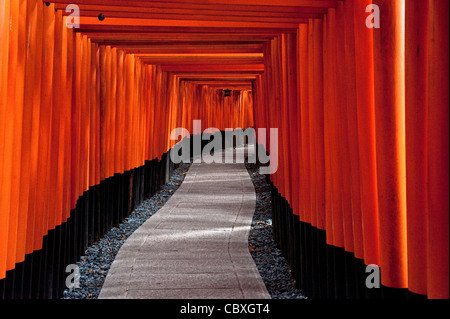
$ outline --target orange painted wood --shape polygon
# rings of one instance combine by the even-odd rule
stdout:
[[[310,66],[308,62],[309,58],[309,47],[310,43],[308,40],[308,30],[309,26],[305,25],[301,25],[299,28],[300,38],[300,88],[301,126],[301,133],[302,159],[303,175],[301,189],[303,201],[303,205],[302,211],[304,215],[302,221],[309,223],[311,222],[311,198],[309,194],[311,174],[309,157],[310,151],[310,139],[309,116],[309,80],[308,75]]]
[[[339,153],[340,179],[342,199],[342,211],[344,239],[344,247],[346,251],[354,253],[353,226],[352,204],[351,191],[351,166],[349,145],[348,124],[348,116],[347,112],[349,95],[347,91],[347,80],[346,75],[349,71],[347,68],[345,50],[345,32],[336,32],[336,41],[337,49],[336,56],[337,62],[336,66],[337,74],[337,118],[337,122]],[[336,11],[336,23],[343,28],[345,24],[343,2],[339,2]]]
[[[111,53],[112,47],[107,45],[104,52],[105,58],[103,67],[105,70],[105,74],[101,81],[105,81],[104,101],[103,116],[103,120],[105,140],[105,144],[101,146],[105,147],[104,154],[103,163],[105,172],[104,177],[105,179],[109,178],[112,174],[113,168],[113,159],[114,161],[112,146],[112,84],[112,79],[111,60],[112,62]],[[128,107],[133,108],[133,103]]]
[[[156,66],[149,66],[150,70],[151,86],[149,92],[149,100],[150,98],[149,105],[149,136],[149,154],[148,159],[153,160],[155,156],[155,150],[154,145],[155,147],[154,139],[155,133],[154,135],[156,124],[156,119],[155,115],[156,109],[155,105],[156,101],[156,70],[157,72]]]
[[[271,77],[272,87],[274,91],[271,95],[271,104],[269,104],[270,109],[271,108],[273,120],[270,127],[273,128],[278,128],[279,132],[279,140],[274,142],[278,144],[278,153],[276,154],[271,153],[270,156],[271,162],[274,157],[279,159],[279,155],[282,149],[282,137],[283,133],[281,129],[280,116],[281,115],[279,110],[281,101],[280,74],[280,67],[279,65],[281,61],[279,54],[279,44],[280,40],[277,36],[272,42],[271,48],[272,54],[271,53],[272,63],[272,73]],[[279,160],[278,163],[278,169],[276,173],[272,174],[273,178],[274,185],[277,187],[278,191],[281,195],[284,195],[284,190],[282,180],[283,166],[283,162]]]
[[[131,167],[131,145],[132,137],[130,132],[132,123],[131,120],[131,115],[132,111],[131,107],[133,102],[132,97],[132,78],[134,74],[133,71],[133,60],[131,55],[126,55],[125,60],[125,70],[126,84],[126,94],[125,96],[126,100],[126,104],[130,107],[125,113],[126,117],[125,118],[125,133],[124,146],[125,157],[124,162],[125,160],[125,170],[128,171]]]
[[[120,26],[121,30],[128,29],[132,30],[128,27],[145,27],[145,31],[152,27],[173,27],[173,26],[185,28],[193,27],[224,28],[243,28],[256,29],[260,28],[275,29],[295,29],[299,22],[306,23],[306,19],[300,19],[295,22],[276,22],[272,23],[262,22],[249,22],[241,20],[239,21],[218,21],[184,20],[147,19],[125,18],[108,18],[103,21],[99,21],[97,17],[86,17],[82,16],[80,19],[80,26],[82,25],[83,31],[90,30],[98,30],[100,26],[101,28],[107,27],[111,29],[115,26]],[[131,28],[136,30],[139,28]]]
[[[124,128],[124,122],[126,109],[125,104],[125,80],[124,63],[125,55],[122,50],[118,50],[117,63],[117,108],[116,113],[117,117],[116,130],[116,137],[118,152],[116,160],[117,160],[118,173],[124,173],[124,134],[123,136]],[[150,132],[147,134],[151,134]]]
[[[171,10],[166,13],[157,13],[147,8],[140,8],[139,10],[123,7],[129,10],[125,11],[119,10],[122,8],[114,8],[103,6],[99,8],[95,7],[94,8],[87,6],[84,11],[81,6],[79,11],[83,10],[82,13],[84,17],[98,17],[99,12],[100,12],[109,18],[120,18],[135,19],[178,20],[211,21],[232,21],[237,22],[241,21],[267,23],[303,23],[306,18],[321,18],[322,14],[318,13],[287,13],[285,17],[281,16],[276,13],[269,14],[268,12],[262,14],[256,11],[252,12],[248,12],[246,16],[225,14],[215,11],[209,11],[209,14],[201,14],[201,12],[192,10],[182,10],[176,12],[188,12],[190,13],[177,14]],[[65,9],[62,5],[58,6]]]
[[[90,111],[89,113],[90,105],[90,56],[91,56],[90,52],[91,46],[87,36],[82,36],[82,62],[81,66],[82,68],[81,81],[82,81],[81,92],[81,124],[80,128],[81,132],[80,137],[81,141],[80,145],[81,149],[80,166],[80,173],[82,178],[80,188],[80,196],[86,191],[88,190],[89,184],[89,151],[90,129]]]
[[[222,129],[253,126],[279,129],[278,153],[271,152],[271,161],[278,159],[278,171],[270,177],[279,192],[288,202],[301,220],[326,231],[327,243],[344,248],[366,263],[381,265],[383,285],[401,287],[434,298],[448,297],[448,227],[448,164],[448,17],[448,2],[442,0],[414,1],[406,8],[406,20],[399,0],[380,0],[382,28],[371,30],[365,26],[367,0],[327,1],[269,1],[237,0],[231,4],[224,0],[207,2],[178,0],[168,2],[156,1],[80,0],[84,24],[78,31],[66,28],[64,7],[70,0],[57,0],[48,7],[39,0],[5,0],[0,5],[0,201],[0,279],[29,253],[42,248],[42,239],[49,231],[67,220],[80,197],[89,188],[114,175],[143,165],[146,160],[159,158],[175,144],[168,138],[173,128],[183,126],[193,133],[192,119],[202,120],[202,130],[212,126]],[[234,90],[230,98],[222,97],[225,87]],[[99,11],[107,15],[105,22],[97,19]],[[271,141],[260,141],[270,151]]]
[[[117,49],[112,47],[111,52],[111,63],[109,68],[111,69],[111,102],[110,106],[111,118],[111,128],[110,132],[111,136],[111,152],[109,158],[112,163],[109,176],[112,176],[116,173],[120,171],[119,166],[119,158],[118,139],[116,133],[118,130],[118,124],[120,120],[117,115],[118,114],[117,99],[117,82],[118,78],[117,71]]]
[[[69,189],[69,206],[70,210],[74,209],[76,204],[75,184],[73,167],[74,165],[74,149],[76,145],[74,142],[74,137],[73,128],[74,122],[73,115],[75,115],[73,106],[74,102],[73,94],[76,81],[75,80],[75,51],[74,47],[75,41],[75,36],[72,29],[67,29],[67,87],[66,85],[67,93],[67,113],[69,110],[71,115],[68,120],[67,125],[69,129],[69,134],[68,141],[66,141],[66,151],[69,152],[67,158],[66,163],[67,165],[66,170],[66,174],[69,173],[69,183],[67,186]],[[69,215],[67,218],[71,217]]]
[[[449,1],[434,0],[429,2],[429,21],[428,28],[429,32],[428,45],[429,53],[428,76],[429,83],[428,108],[428,135],[427,139],[428,151],[428,260],[427,292],[429,298],[434,299],[449,299],[449,208],[449,166],[449,94],[448,90],[449,82],[449,64],[448,60],[449,52],[449,23],[448,19]]]
[[[33,103],[36,92],[35,88],[38,84],[34,82],[35,78],[37,42],[38,38],[36,33],[37,27],[37,19],[38,7],[35,1],[29,0],[27,3],[27,17],[29,27],[27,31],[26,42],[27,49],[26,54],[24,86],[24,99],[22,148],[20,165],[21,169],[20,196],[17,234],[16,262],[22,262],[25,258],[25,251],[27,228],[29,215],[32,210],[32,202],[30,199],[31,162],[36,161],[36,157],[32,157],[32,147],[31,143],[32,135],[33,113],[33,108],[38,106]]]
[[[330,153],[331,175],[332,189],[331,187],[332,209],[332,218],[333,240],[333,244],[338,247],[344,248],[345,244],[343,221],[342,172],[342,163],[343,159],[341,153],[341,132],[339,128],[339,120],[340,116],[339,103],[339,82],[337,69],[333,68],[329,73],[330,80],[329,84],[330,98],[329,122],[330,134]],[[329,9],[328,16],[328,20],[330,31],[328,39],[330,43],[329,50],[331,57],[331,66],[337,65],[337,38],[336,9]]]
[[[330,75],[333,70],[332,57],[330,42],[331,29],[329,25],[329,18],[327,14],[323,19],[324,41],[323,49],[324,63],[324,150],[325,172],[325,203],[326,225],[326,243],[333,246],[333,213],[332,190],[331,147],[331,120],[330,111],[334,91],[332,91],[332,78]]]
[[[376,151],[375,120],[374,66],[373,57],[373,37],[372,30],[367,28],[365,24],[366,16],[365,10],[368,4],[372,4],[370,0],[354,1],[353,11],[354,15],[355,49],[356,77],[356,87],[358,127],[358,136],[360,167],[360,177],[362,212],[364,243],[364,260],[366,264],[375,264],[379,265],[379,233],[378,210],[377,180]]]
[[[70,216],[71,204],[71,173],[71,101],[70,97],[72,92],[72,76],[73,70],[72,59],[73,53],[70,52],[69,48],[72,41],[72,36],[71,29],[69,30],[66,26],[66,18],[63,18],[62,25],[60,26],[62,29],[62,59],[63,63],[62,67],[63,79],[64,83],[62,100],[64,100],[61,118],[62,122],[62,136],[63,138],[62,145],[64,157],[59,160],[63,160],[63,169],[62,173],[63,177],[62,185],[63,191],[63,197],[61,222],[65,223]]]
[[[3,157],[2,177],[2,191],[0,203],[0,207],[2,222],[1,228],[2,232],[0,236],[0,278],[4,278],[7,270],[8,251],[10,250],[9,235],[11,197],[12,173],[12,153],[13,147],[12,143],[14,117],[16,93],[15,87],[19,31],[19,23],[18,19],[19,9],[19,3],[17,2],[5,6],[5,9],[9,9],[5,14],[9,22],[9,26],[4,26],[10,30],[7,39],[8,43],[7,50],[3,51],[5,55],[8,55],[7,66],[3,66],[8,75],[4,80],[5,89],[2,91],[5,95],[3,117],[3,153],[7,155]],[[8,112],[8,107],[12,107],[12,111]]]
[[[405,27],[406,31],[405,62],[405,88],[406,154],[407,207],[408,290],[423,295],[427,295],[427,203],[427,133],[428,89],[428,32],[424,32],[428,26],[428,1],[411,1],[405,8]]]
[[[33,250],[42,249],[42,238],[47,232],[49,214],[48,207],[49,194],[47,188],[49,184],[49,180],[50,172],[49,168],[50,162],[50,148],[52,124],[51,118],[52,114],[53,100],[52,92],[53,74],[54,40],[54,7],[43,7],[44,39],[42,56],[41,105],[39,131],[39,149],[37,171],[39,175],[34,186],[36,187],[35,220],[34,245]]]
[[[9,23],[5,23],[9,21],[10,13],[10,1],[8,0],[0,3],[0,76],[0,150],[1,154],[5,154],[5,135],[7,103],[8,76],[9,40],[10,33],[9,30]],[[4,165],[5,156],[0,156],[0,178],[2,182],[0,185],[0,263],[0,279],[5,278],[6,272],[7,244],[9,220],[9,211],[4,209],[5,205],[9,202],[6,192],[4,188],[6,184],[4,175],[5,174]]]
[[[95,181],[96,179],[96,184],[100,184],[102,174],[101,167],[101,156],[102,152],[101,143],[102,139],[101,134],[101,91],[102,93],[101,83],[102,71],[100,66],[101,60],[101,51],[100,46],[96,46],[95,58],[96,78],[96,94],[97,98],[96,101],[95,116],[96,130],[97,132],[95,138],[96,149],[95,154],[95,168],[96,174]]]
[[[388,287],[407,288],[407,257],[406,228],[406,159],[405,150],[405,78],[404,51],[404,1],[383,0],[378,2],[384,27],[374,30],[375,102],[377,165],[378,193],[380,232],[380,262],[382,283]]]
[[[71,115],[71,157],[71,203],[72,208],[75,208],[76,202],[80,195],[81,183],[80,179],[81,175],[80,168],[80,150],[81,146],[80,139],[81,115],[81,103],[80,99],[81,81],[81,34],[77,33],[73,33],[73,47],[70,51],[73,55],[73,77]]]
[[[49,200],[51,195],[54,198],[48,202],[48,221],[46,226],[47,230],[55,229],[57,222],[57,216],[62,211],[57,209],[62,203],[62,189],[58,188],[59,170],[60,157],[63,157],[63,150],[60,149],[60,138],[64,135],[61,131],[61,114],[63,98],[62,97],[63,90],[62,73],[62,27],[61,29],[62,17],[61,12],[52,15],[52,19],[54,40],[54,53],[52,61],[53,65],[53,71],[51,87],[52,101],[53,105],[50,119],[52,128],[49,143],[50,152],[49,163],[49,180],[47,190]]]
[[[239,11],[241,10],[270,11],[274,11],[281,8],[285,11],[291,12],[295,9],[291,7],[296,7],[295,10],[301,10],[304,8],[307,10],[311,8],[317,8],[336,7],[336,0],[294,0],[272,1],[266,0],[262,1],[250,0],[234,0],[230,1],[226,0],[217,0],[206,3],[200,0],[192,1],[181,0],[171,1],[172,3],[148,0],[141,1],[105,0],[97,0],[93,1],[85,0],[78,0],[78,3],[99,6],[107,5],[137,7],[149,7],[176,8],[185,7],[199,9],[204,9],[211,8],[217,10],[221,10],[226,9]],[[55,3],[61,3],[66,4],[71,3],[70,0],[55,0]]]
[[[319,229],[325,229],[326,222],[325,209],[325,184],[324,139],[324,122],[323,87],[323,25],[321,20],[314,19],[312,20],[313,28],[313,51],[314,61],[313,68],[314,76],[311,80],[313,81],[314,106],[313,113],[313,133],[315,158],[314,162],[315,194],[315,207],[312,208],[315,210],[317,220],[316,224]]]
[[[32,108],[31,139],[30,143],[31,147],[30,152],[30,174],[29,197],[30,204],[28,209],[27,218],[25,250],[25,254],[28,254],[32,252],[34,248],[34,241],[36,229],[36,223],[37,181],[41,176],[41,172],[38,171],[38,166],[40,149],[39,144],[40,137],[41,99],[42,66],[43,44],[43,4],[37,1],[36,6],[36,16],[37,20],[35,25],[36,45],[35,70],[33,78],[28,79],[31,83],[27,85],[32,86]],[[28,87],[26,87],[26,92],[28,92]]]
[[[98,79],[97,66],[97,52],[98,48],[97,44],[91,42],[90,44],[89,87],[88,93],[89,95],[89,117],[90,121],[89,126],[90,126],[89,143],[89,187],[96,185],[96,177],[98,173],[96,160],[96,153],[98,146],[97,141],[98,129],[96,115],[97,115],[96,111],[98,107],[97,83]]]
[[[356,88],[356,73],[355,50],[355,41],[353,9],[354,4],[354,0],[349,0],[344,3],[344,21],[345,43],[345,56],[346,66],[345,79],[347,99],[347,133],[348,139],[349,159],[351,170],[351,206],[352,214],[353,236],[354,239],[353,244],[355,257],[359,259],[364,259],[363,231],[361,209],[360,166],[359,157],[357,105]]]
[[[57,12],[56,17],[55,28],[58,38],[55,37],[57,45],[60,47],[61,60],[60,61],[60,77],[61,83],[60,85],[61,91],[54,96],[54,100],[59,101],[59,110],[60,122],[58,146],[59,150],[58,161],[57,168],[58,166],[57,179],[58,201],[56,207],[56,226],[61,225],[70,211],[69,209],[67,200],[69,195],[68,190],[70,189],[66,186],[66,182],[70,174],[66,175],[66,161],[70,154],[66,148],[66,145],[69,139],[68,120],[70,117],[69,108],[65,107],[67,102],[66,96],[67,76],[67,28],[62,15],[60,16]],[[56,80],[57,74],[55,74],[55,78]],[[57,51],[56,46],[54,51]],[[55,73],[58,72],[55,68]]]
[[[289,146],[289,135],[290,127],[289,129],[288,96],[288,83],[287,46],[286,39],[288,35],[282,35],[280,39],[281,57],[281,67],[280,71],[281,79],[280,83],[281,85],[281,105],[280,127],[282,131],[281,138],[282,141],[280,150],[280,154],[287,154],[287,156],[279,157],[280,162],[282,162],[282,167],[281,165],[282,173],[283,192],[282,194],[292,206],[290,190],[291,192],[291,180],[289,177],[290,172],[289,155],[290,151]]]
[[[45,90],[45,94],[48,94],[49,112],[48,117],[49,129],[48,134],[50,136],[46,137],[47,147],[46,160],[44,164],[46,167],[46,172],[44,180],[45,181],[43,193],[43,228],[42,226],[43,236],[47,235],[49,229],[54,227],[55,211],[54,191],[56,190],[55,184],[58,152],[57,147],[53,148],[54,132],[59,133],[59,123],[54,120],[54,115],[58,113],[58,105],[54,98],[53,84],[55,73],[55,60],[58,56],[55,52],[55,21],[54,6],[51,10],[44,10],[44,19],[46,22],[48,32],[47,36],[51,37],[48,49],[51,54],[47,57],[50,68],[49,73],[46,77],[48,86]]]
[[[314,53],[315,55],[314,44],[315,41],[314,36],[315,31],[314,29],[315,25],[310,18],[308,28],[308,80],[308,96],[309,112],[308,116],[309,124],[308,123],[309,131],[309,141],[310,151],[308,155],[309,156],[310,174],[309,193],[310,199],[310,204],[307,208],[311,217],[311,225],[317,228],[317,213],[316,209],[317,205],[317,199],[316,195],[317,189],[316,164],[316,147],[318,147],[315,143],[315,118],[316,108],[318,108],[315,98],[315,91],[316,87],[314,79],[315,75],[315,60]]]
[[[100,98],[99,102],[100,116],[99,122],[100,128],[100,143],[101,147],[100,152],[100,179],[101,181],[107,178],[107,165],[105,162],[107,154],[107,147],[106,149],[107,141],[106,119],[107,99],[106,92],[107,74],[106,51],[106,47],[100,46],[99,58],[100,74]]]
[[[8,249],[6,269],[10,270],[14,268],[16,260],[17,242],[18,229],[19,225],[19,213],[21,172],[20,160],[22,151],[23,119],[24,85],[26,54],[26,33],[27,19],[18,19],[17,57],[16,64],[16,70],[15,87],[12,92],[15,96],[14,103],[15,101],[13,116],[13,134],[11,139],[12,145],[11,189],[10,194],[10,210],[8,236]],[[27,9],[27,0],[23,0],[19,2],[18,17],[26,17]]]
[[[165,17],[182,17],[186,19],[193,15],[193,20],[213,18],[217,20],[217,16],[228,18],[239,17],[244,20],[248,18],[283,18],[283,17],[290,18],[320,18],[321,15],[326,12],[326,8],[314,7],[305,7],[299,10],[292,11],[292,8],[286,7],[274,7],[260,6],[256,8],[252,8],[247,6],[227,6],[228,10],[224,11],[220,5],[207,5],[209,6],[195,5],[186,3],[181,7],[175,3],[147,2],[147,6],[136,7],[130,0],[126,4],[131,3],[131,6],[123,6],[105,5],[79,4],[80,9],[84,15],[91,15],[96,11],[98,17],[98,12],[103,12],[106,16],[110,16],[109,13],[117,15],[117,17],[127,14],[132,17],[132,14],[139,13],[151,14],[156,18],[161,18],[161,15],[165,15]],[[56,9],[66,9],[66,4],[56,2]]]

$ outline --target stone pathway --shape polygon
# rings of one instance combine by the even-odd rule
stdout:
[[[255,208],[256,197],[253,185],[244,164],[193,163],[182,185],[158,213],[150,218],[128,238],[119,251],[109,271],[98,299],[114,298],[123,299],[271,299],[267,291],[248,249],[248,236]],[[236,152],[244,152],[241,148]]]

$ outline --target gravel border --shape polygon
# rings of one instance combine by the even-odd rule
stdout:
[[[249,249],[262,278],[272,299],[307,299],[304,295],[301,290],[297,289],[286,261],[276,243],[273,236],[272,217],[271,192],[270,184],[267,183],[265,175],[259,174],[259,165],[245,162],[245,164],[254,185],[256,194],[256,206],[251,229],[249,235]]]
[[[80,281],[80,287],[75,289],[65,289],[63,295],[63,299],[97,299],[99,295],[107,274],[114,259],[122,245],[130,235],[144,223],[149,218],[158,212],[180,186],[189,170],[190,164],[182,163],[174,172],[169,182],[163,186],[154,196],[146,200],[127,217],[120,225],[109,230],[100,241],[87,248],[84,256],[81,256],[80,261],[76,263],[79,267]]]
[[[111,228],[100,241],[89,247],[77,263],[80,271],[80,287],[76,289],[66,289],[63,294],[63,299],[97,299],[99,295],[108,271],[120,248],[127,238],[149,218],[161,208],[179,187],[189,169],[190,163],[182,164],[174,171],[170,180],[151,198],[145,201],[117,227]],[[249,236],[249,249],[262,278],[272,299],[305,299],[300,290],[296,289],[285,260],[273,239],[272,228],[271,196],[270,187],[267,183],[264,175],[260,175],[258,165],[245,163],[255,187],[257,199],[255,212]]]

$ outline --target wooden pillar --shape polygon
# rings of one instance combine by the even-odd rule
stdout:
[[[377,166],[380,233],[380,263],[382,284],[388,287],[399,288],[407,288],[407,282],[406,208],[406,169],[405,146],[405,91],[404,36],[405,32],[404,15],[405,2],[400,0],[383,0],[376,3],[380,6],[381,18],[381,27],[374,30],[375,100]]]
[[[2,45],[0,48],[0,151],[2,154],[6,154],[4,149],[5,145],[6,112],[8,103],[7,100],[8,80],[9,50],[9,38],[10,34],[9,29],[10,5],[10,1],[8,0],[0,3],[0,42]],[[7,244],[9,220],[9,211],[5,209],[8,199],[6,192],[5,185],[7,186],[4,167],[4,156],[0,156],[0,178],[3,182],[0,186],[0,280],[6,277],[6,264]]]
[[[313,139],[315,156],[314,171],[315,183],[315,204],[312,205],[316,215],[316,224],[318,229],[324,230],[326,225],[325,206],[325,178],[324,145],[324,119],[323,84],[323,25],[321,20],[317,19],[313,19],[313,51],[314,62],[312,66],[314,71],[312,80],[314,89],[313,94],[314,108],[312,109],[314,114],[313,119],[313,136],[312,134]]]
[[[340,178],[339,183],[341,188],[343,233],[344,237],[344,247],[346,252],[354,252],[353,227],[353,223],[351,189],[351,163],[349,146],[348,125],[348,110],[349,96],[347,88],[347,74],[350,73],[347,63],[345,47],[345,24],[343,2],[339,2],[336,11],[336,27],[338,31],[336,33],[336,55],[337,61],[336,65],[337,77],[336,90],[337,88],[336,122],[338,133],[337,132],[338,140],[336,141],[339,148],[338,155],[339,174]]]
[[[364,258],[366,265],[375,264],[379,265],[379,237],[377,181],[375,122],[375,101],[373,47],[373,37],[372,30],[367,28],[365,22],[367,17],[365,11],[367,6],[373,2],[370,0],[354,1],[354,8],[355,55],[356,69],[356,88],[358,127],[358,139],[359,149],[360,171],[361,202],[364,243]]]
[[[430,33],[428,41],[429,57],[428,72],[429,84],[428,107],[428,135],[427,139],[428,151],[428,266],[427,286],[428,297],[434,299],[440,298],[449,299],[449,176],[449,93],[448,89],[449,83],[449,63],[448,59],[449,53],[449,22],[448,15],[450,2],[442,0],[429,0],[429,20],[428,29]]]
[[[37,170],[39,175],[36,185],[36,206],[34,246],[34,250],[42,249],[42,238],[47,233],[48,217],[48,208],[46,200],[48,200],[48,186],[50,159],[50,143],[52,124],[51,120],[53,103],[52,93],[53,75],[54,39],[54,21],[52,21],[54,17],[54,5],[49,7],[44,7],[44,41],[42,65],[41,108],[39,130],[39,145],[38,166]]]
[[[297,34],[289,34],[287,37],[288,43],[287,47],[288,61],[288,72],[289,116],[289,126],[290,130],[289,137],[289,159],[291,170],[290,174],[291,186],[291,197],[293,212],[295,215],[299,215],[299,189],[300,169],[299,164],[301,159],[300,154],[301,143],[299,134],[299,125],[300,125],[298,113],[300,110],[298,103],[297,92],[298,88],[297,81],[297,74],[298,69],[297,64]]]
[[[315,69],[314,44],[315,24],[313,23],[313,19],[309,19],[308,30],[308,106],[309,114],[308,112],[309,144],[309,151],[307,154],[309,158],[310,175],[309,186],[310,205],[307,209],[311,217],[311,225],[317,227],[316,206],[317,202],[316,197],[317,186],[316,170],[316,147],[319,147],[315,143],[315,114],[317,106],[315,99],[315,84],[314,80],[315,76]]]
[[[344,21],[345,43],[345,52],[346,70],[345,75],[347,111],[347,130],[349,154],[349,159],[351,170],[351,203],[354,244],[354,253],[356,258],[360,259],[364,259],[363,233],[362,222],[361,205],[360,170],[359,153],[357,115],[356,78],[355,45],[355,37],[353,19],[353,12],[354,0],[349,0],[344,3]]]
[[[405,93],[406,149],[407,212],[408,288],[412,292],[423,295],[427,295],[427,158],[427,122],[428,100],[428,34],[427,29],[428,25],[428,1],[415,0],[409,1],[405,9],[406,48],[405,55]]]
[[[24,95],[24,89],[26,65],[26,51],[27,17],[27,1],[23,0],[19,2],[18,20],[17,57],[16,56],[15,83],[10,83],[14,86],[8,94],[14,95],[14,105],[9,105],[6,107],[12,107],[14,111],[7,113],[12,113],[12,130],[13,134],[10,141],[5,141],[5,143],[12,143],[12,153],[5,152],[6,156],[11,156],[11,181],[9,218],[8,241],[7,264],[5,269],[10,270],[15,267],[18,235],[20,194],[21,178],[24,178],[23,173],[21,170],[20,161],[23,147],[22,142],[23,131]]]
[[[303,175],[301,189],[303,201],[302,204],[302,210],[303,216],[302,221],[309,223],[311,222],[311,212],[310,214],[311,201],[309,193],[310,183],[310,164],[309,157],[310,149],[309,116],[309,97],[308,82],[309,78],[308,75],[309,71],[308,56],[309,49],[308,48],[309,43],[308,40],[308,24],[300,25],[299,31],[300,33],[300,83],[301,125],[301,137],[302,157]]]
[[[341,142],[341,136],[339,128],[339,107],[338,76],[336,67],[339,62],[337,59],[337,38],[336,9],[330,8],[328,12],[328,19],[330,31],[328,40],[330,44],[329,54],[331,55],[331,69],[329,74],[330,78],[330,93],[331,93],[329,110],[330,114],[330,147],[332,194],[332,212],[333,240],[334,246],[344,248],[344,241],[343,217],[342,180],[342,151],[340,146]]]

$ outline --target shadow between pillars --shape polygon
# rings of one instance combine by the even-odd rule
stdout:
[[[327,244],[326,239],[326,231],[318,228],[300,220],[298,215],[294,214],[287,200],[281,195],[276,187],[267,176],[267,181],[270,185],[271,189],[273,228],[274,238],[289,266],[297,287],[303,291],[308,298],[315,299],[426,299],[426,296],[416,294],[406,289],[392,288],[382,285],[378,288],[366,288],[366,279],[368,275],[364,261],[355,257],[353,253],[346,251],[342,248]]]
[[[152,197],[170,177],[174,169],[174,165],[169,158],[169,153],[165,153],[160,160],[146,161],[144,165],[108,178],[91,187],[77,200],[76,207],[70,211],[70,217],[62,224],[48,231],[43,238],[42,249],[26,255],[24,261],[17,264],[13,270],[8,271],[5,278],[0,281],[0,299],[60,299],[66,286],[66,280],[70,272],[66,272],[66,267],[77,262],[84,253],[86,249],[97,241],[110,229],[117,226],[137,207],[146,199]]]

